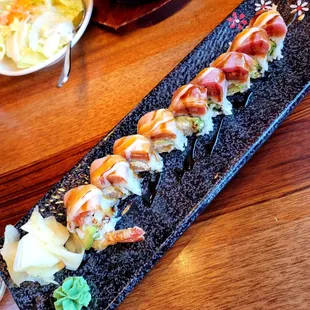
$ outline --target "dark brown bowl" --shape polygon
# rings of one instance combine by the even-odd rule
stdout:
[[[155,1],[153,0],[113,0],[115,1],[122,4],[131,4],[129,5],[133,4],[131,5],[143,4]]]

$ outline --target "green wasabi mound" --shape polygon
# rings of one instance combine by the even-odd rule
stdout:
[[[68,277],[61,286],[60,286],[54,291],[53,296],[56,300],[54,304],[56,310],[79,310],[83,308],[83,307],[87,307],[91,299],[90,289],[86,281],[83,277]]]

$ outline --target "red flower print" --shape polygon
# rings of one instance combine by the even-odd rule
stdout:
[[[291,14],[295,14],[297,11],[298,19],[300,21],[304,18],[305,14],[305,12],[307,12],[309,11],[308,2],[303,2],[303,4],[301,0],[297,0],[297,3],[295,4],[290,5],[290,8],[292,8]]]
[[[232,17],[230,17],[226,20],[230,23],[230,28],[232,29],[236,27],[240,30],[242,30],[245,25],[247,25],[247,21],[245,19],[245,15],[242,13],[241,13],[238,18],[238,14],[235,12],[233,12],[232,15]]]

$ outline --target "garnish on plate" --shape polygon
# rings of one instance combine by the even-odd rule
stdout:
[[[13,225],[7,225],[5,231],[5,238],[4,245],[0,252],[7,264],[8,270],[14,283],[19,286],[22,282],[27,281],[38,282],[42,285],[53,283],[58,283],[54,281],[54,274],[65,267],[70,270],[77,270],[83,259],[84,253],[84,249],[80,249],[78,253],[67,250],[64,246],[70,235],[67,229],[61,224],[57,222],[54,216],[43,218],[36,207],[28,221],[20,228],[28,233],[21,238],[18,230]]]
[[[82,0],[9,0],[7,1],[0,1],[0,63],[4,57],[8,57],[15,63],[18,68],[27,68],[37,64],[51,57],[59,51],[72,39],[76,22],[84,8]]]
[[[54,291],[53,296],[56,300],[54,304],[56,310],[79,310],[83,308],[88,306],[91,299],[90,289],[86,281],[83,277],[70,277],[65,279],[62,285],[60,286]]]

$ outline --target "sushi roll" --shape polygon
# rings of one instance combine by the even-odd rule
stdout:
[[[197,133],[202,135],[208,133],[213,130],[213,122],[212,117],[216,116],[218,113],[208,106],[207,91],[204,87],[192,84],[188,84],[183,86],[176,90],[173,96],[171,104],[168,109],[173,113],[177,123],[182,129],[182,130],[186,136],[192,135],[193,133]]]
[[[132,170],[129,164],[125,158],[119,155],[109,155],[102,158],[96,160],[91,164],[90,171],[90,175],[91,183],[97,187],[102,190],[103,195],[112,198],[119,198],[123,199],[132,194],[141,195],[141,186],[140,182],[138,178]]]
[[[223,114],[228,115],[232,114],[232,104],[228,101],[227,97],[227,91],[228,83],[226,79],[225,74],[221,69],[209,67],[201,71],[191,82],[192,84],[196,84],[201,86],[207,89],[207,94],[208,102],[210,107],[222,112]]]
[[[271,47],[270,41],[267,33],[264,29],[257,27],[252,27],[245,29],[236,36],[229,49],[228,52],[239,52],[244,53],[252,57],[256,62],[257,74],[250,76],[253,78],[257,78],[264,75],[264,71],[268,71],[268,63],[267,59],[269,51]]]
[[[72,189],[65,194],[64,199],[64,204],[67,210],[67,226],[69,231],[79,237],[83,244],[86,250],[93,248],[100,251],[111,245],[121,242],[138,242],[144,240],[144,233],[143,229],[136,227],[118,230],[115,230],[115,226],[120,219],[115,217],[115,211],[112,206],[118,201],[116,200],[104,198],[100,189],[92,185],[84,185]]]
[[[153,111],[146,114],[139,120],[137,128],[138,134],[140,134],[151,140],[154,148],[158,153],[169,152],[175,149],[183,151],[187,144],[187,140],[184,134],[179,126],[176,121],[171,111],[167,109],[161,109]]]
[[[226,79],[228,83],[227,94],[230,95],[240,92],[244,92],[250,88],[250,78],[252,70],[256,70],[255,67],[254,60],[249,56],[243,53],[235,52],[228,52],[219,56],[216,60],[211,63],[211,67],[214,67],[222,70],[225,74]]]
[[[67,228],[72,233],[76,233],[82,241],[85,248],[87,249],[91,248],[95,237],[100,238],[107,232],[113,231],[117,220],[115,217],[117,211],[116,207],[118,200],[114,199],[110,199],[103,197],[101,190],[91,184],[89,185],[83,185],[72,189],[67,192],[64,197],[64,204],[67,211]]]
[[[259,27],[265,30],[270,40],[271,46],[267,57],[268,61],[272,61],[276,59],[282,59],[282,52],[283,44],[287,31],[287,27],[282,17],[278,11],[274,9],[266,11],[264,10],[257,12],[255,16],[251,20],[248,27]]]
[[[114,142],[113,151],[114,154],[123,156],[130,164],[131,167],[136,173],[146,171],[152,171],[161,172],[163,168],[163,161],[161,157],[154,149],[150,140],[143,136],[138,134],[132,135],[123,137]]]

